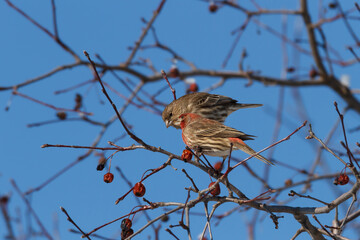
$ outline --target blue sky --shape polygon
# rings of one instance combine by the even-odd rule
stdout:
[[[9,179],[14,179],[23,192],[39,185],[87,151],[79,149],[51,148],[45,149],[39,148],[43,143],[91,146],[101,128],[79,121],[66,121],[28,129],[27,124],[56,119],[56,111],[20,97],[13,97],[9,111],[0,111],[1,125],[0,147],[2,166],[0,173],[0,195],[11,194],[9,213],[15,217],[20,217],[21,224],[13,224],[16,233],[26,232],[29,225],[25,204],[10,184]],[[114,183],[106,184],[102,180],[104,172],[96,171],[97,157],[92,155],[72,168],[47,186],[32,195],[31,204],[48,231],[61,239],[73,239],[81,237],[67,231],[72,226],[60,210],[60,206],[64,207],[84,231],[89,231],[111,220],[128,213],[137,203],[131,195],[117,206],[114,201],[128,190],[128,186],[115,170],[118,165],[133,183],[137,182],[146,170],[158,167],[167,160],[167,156],[143,150],[116,153],[112,161],[112,171],[115,176]],[[130,52],[128,48],[138,39],[145,24],[140,21],[143,16],[148,21],[159,1],[91,1],[56,1],[59,34],[62,40],[85,60],[82,51],[86,49],[94,60],[97,52],[108,64],[115,65],[126,60]],[[228,7],[221,8],[214,14],[209,13],[207,3],[202,1],[168,1],[154,24],[160,42],[170,47],[199,68],[222,70],[221,66],[234,40],[230,33],[244,22],[246,16]],[[11,86],[43,74],[60,65],[72,63],[73,59],[50,38],[12,9],[3,0],[0,4],[0,28],[3,34],[0,39],[2,75],[0,86]],[[271,144],[276,122],[276,112],[279,102],[280,87],[266,86],[257,82],[246,88],[246,79],[231,79],[213,93],[226,95],[245,103],[263,103],[264,107],[234,112],[227,120],[225,124],[259,137],[249,143],[256,151]],[[325,87],[304,87],[296,91],[291,88],[284,88],[284,102],[279,139],[288,135],[306,119],[312,124],[314,132],[323,140],[338,119],[333,103],[337,101],[341,110],[347,104],[331,90]],[[76,93],[83,94],[85,110],[94,113],[93,120],[106,121],[114,115],[113,109],[102,94],[99,85],[95,83],[63,94],[55,95],[54,91],[67,88],[93,78],[89,68],[77,67],[54,75],[39,82],[19,89],[20,92],[59,107],[73,108]],[[246,48],[248,55],[244,64],[245,69],[260,70],[263,75],[275,77],[284,76],[284,53],[281,40],[252,22],[242,36],[225,70],[237,71],[242,49]],[[185,168],[203,190],[209,183],[209,175],[181,161],[173,161],[173,168],[169,167],[145,181],[147,192],[145,197],[153,202],[164,201],[185,202],[187,193],[184,188],[192,185],[180,170]],[[124,119],[133,126],[133,131],[146,142],[180,155],[184,147],[180,131],[171,128],[167,129],[159,116],[131,106],[123,114]],[[293,137],[275,148],[273,158],[300,169],[309,169],[315,158],[318,145],[314,140],[304,140],[309,127],[305,127]],[[267,213],[260,212],[256,233],[257,240],[270,236],[274,239],[290,239],[300,226],[290,214],[284,214],[277,231]],[[219,225],[212,224],[214,239],[234,239],[234,235],[247,236],[247,224],[253,217],[255,210],[238,212],[220,221]],[[344,22],[340,20],[323,26],[328,40],[345,61],[354,57],[345,47],[355,43],[344,27]],[[16,5],[52,32],[51,2],[16,1]],[[270,15],[255,18],[281,32],[282,23],[287,22],[287,35],[291,40],[297,34],[306,39],[304,26],[299,18]],[[240,167],[229,177],[248,197],[255,197],[263,191],[260,183],[248,174],[244,168]],[[308,194],[329,202],[352,187],[347,185],[334,188],[331,180],[314,182]],[[310,55],[299,54],[293,47],[287,45],[288,66],[296,66],[298,75],[302,79],[307,79],[309,69],[315,65]],[[171,55],[155,48],[138,52],[135,58],[149,58],[157,70],[169,69],[172,64]],[[284,185],[286,179],[297,181],[305,179],[301,174],[278,165],[270,169],[270,185],[276,188]],[[349,75],[352,89],[359,89],[359,67],[355,64],[347,67],[334,66],[335,76]],[[316,174],[334,173],[342,170],[342,164],[324,151],[323,162]],[[257,1],[264,9],[298,9],[298,1]],[[106,132],[99,143],[100,147],[108,147],[107,141],[111,141],[125,132],[117,120]],[[192,234],[194,238],[201,232],[206,222],[204,217],[191,215]],[[120,222],[101,229],[98,234],[111,238],[119,238]],[[359,114],[350,110],[345,117],[346,128],[350,129],[359,126]],[[102,79],[127,97],[131,94],[109,74]],[[207,77],[195,77],[201,91],[220,80]],[[143,89],[153,94],[166,85],[165,80],[147,84]],[[342,132],[338,128],[329,146],[342,151],[339,141],[343,140]],[[288,204],[292,206],[322,206],[310,200],[297,199]],[[137,214],[133,226],[135,231],[145,225],[146,221],[144,214]],[[11,91],[2,91],[0,95],[1,109],[5,108],[11,96]],[[260,174],[264,174],[264,165],[256,159],[248,164]],[[355,148],[355,142],[359,140],[359,132],[348,133],[348,140],[351,148]],[[313,1],[309,7],[314,21],[318,19],[318,2]],[[172,93],[168,89],[157,98],[168,104],[172,99]],[[299,114],[300,104],[293,99],[296,94],[300,94],[306,113],[305,117]],[[164,229],[170,224],[178,224],[180,214],[172,214],[168,223],[162,223]],[[318,217],[322,223],[330,225],[334,212]],[[235,204],[223,204],[215,213],[221,214],[235,207]],[[125,147],[135,143],[128,136],[116,142],[121,146]],[[178,96],[185,94],[186,85],[182,83],[174,85]],[[112,99],[120,109],[125,100],[111,92]],[[184,230],[173,229],[174,233],[183,240],[186,236]],[[144,40],[145,45],[155,43],[150,32]],[[193,213],[203,213],[205,208],[201,204],[193,209]],[[163,213],[163,208],[148,213],[153,218]],[[143,73],[151,76],[152,72],[141,66],[134,66]],[[153,230],[149,227],[138,240],[153,234]],[[120,72],[119,76],[138,82],[135,77]],[[160,233],[160,239],[172,239],[163,229]],[[348,231],[343,235],[351,239],[355,238],[356,232]],[[342,218],[350,202],[348,200],[340,211]],[[179,70],[189,70],[188,66],[178,62]],[[329,9],[325,16],[336,16],[336,11]],[[342,3],[345,10],[353,7],[352,3]],[[246,154],[235,152],[234,157],[245,158]],[[287,192],[283,192],[278,199],[287,200]],[[31,223],[35,231],[40,230],[32,218]],[[255,10],[251,3],[244,3],[245,7]],[[308,239],[304,233],[297,239]],[[299,44],[305,49],[310,49],[306,44]],[[354,27],[358,22],[352,19],[351,23]],[[294,191],[300,191],[303,187],[295,187]],[[313,224],[319,227],[313,219],[309,216]],[[211,162],[216,162],[217,158],[210,158]],[[224,187],[221,194],[227,195]],[[1,217],[0,228],[4,229]],[[196,198],[196,194],[192,193],[191,198]],[[325,7],[328,1],[322,1]],[[357,11],[352,16],[359,16]],[[113,152],[106,152],[107,157]]]

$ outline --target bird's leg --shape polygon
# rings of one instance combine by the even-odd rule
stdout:
[[[233,143],[230,143],[230,150],[229,155],[227,156],[223,156],[223,162],[222,162],[223,164],[228,156],[228,158],[228,169],[230,169],[230,164],[231,156],[233,148]]]
[[[233,192],[230,186],[229,179],[228,181],[227,171],[229,170],[230,166],[230,157],[232,156],[223,156],[222,164],[222,168],[224,168],[224,165],[227,158],[229,157],[228,165],[227,169],[224,174],[224,175],[226,174],[226,176],[224,176],[224,184],[228,190],[228,197],[233,197]]]
[[[199,162],[200,160],[202,164],[207,167],[211,169],[213,170],[211,171],[215,171],[215,170],[208,160],[207,159],[203,153],[202,148],[198,146],[197,145],[194,149],[194,150],[196,154],[195,161]],[[207,165],[202,161],[201,161],[200,157],[202,156],[204,158],[207,164]]]
[[[199,162],[200,158],[202,154],[202,148],[198,146],[196,146],[192,149],[194,149],[195,159],[196,162]]]
[[[213,167],[205,156],[206,155],[202,155],[207,163],[208,164],[207,167],[208,167],[213,171],[215,171],[214,167]],[[204,165],[205,165],[205,164],[204,163]]]
[[[222,168],[224,165],[225,159],[226,161],[227,156],[224,156],[222,162],[222,166],[221,164]]]
[[[209,162],[206,158],[202,151],[202,148],[198,146],[196,146],[192,148],[194,150],[193,154],[195,155],[195,162],[202,164],[203,166],[212,168],[214,170],[210,163]],[[202,155],[208,164],[207,166],[200,158]]]

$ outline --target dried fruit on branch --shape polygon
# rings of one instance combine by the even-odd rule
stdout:
[[[211,191],[210,190],[210,194],[213,194],[211,195],[216,196],[220,194],[221,190],[219,184],[216,184],[215,188]],[[215,183],[216,182],[211,182],[209,185],[209,187],[213,186]]]
[[[334,184],[336,185],[340,184],[338,185],[345,185],[349,182],[349,178],[347,174],[345,173],[340,174],[334,181]]]
[[[105,174],[104,177],[104,182],[109,183],[111,183],[113,181],[114,177],[115,176],[111,173],[109,172]]]
[[[121,227],[122,231],[126,231],[130,230],[132,226],[132,221],[128,218],[124,218],[126,219],[123,219],[121,223]]]
[[[168,76],[172,78],[174,78],[179,77],[180,73],[177,67],[176,66],[172,66],[169,71],[169,72]]]
[[[209,6],[209,11],[213,13],[214,13],[218,10],[218,6],[214,3],[211,3]]]
[[[65,120],[67,117],[67,113],[65,112],[57,112],[56,116],[61,120]]]
[[[121,233],[121,239],[125,239],[132,235],[134,233],[133,229],[129,228],[131,229],[124,231],[124,229]]]
[[[221,161],[219,161],[214,164],[214,168],[217,172],[221,172],[223,168],[223,165]]]
[[[190,150],[186,149],[184,150],[183,151],[183,152],[181,156],[181,159],[184,161],[190,161],[192,158],[192,152]]]
[[[144,196],[144,195],[146,191],[146,189],[144,185],[140,182],[136,183],[134,187],[133,192],[135,196],[140,197]]]

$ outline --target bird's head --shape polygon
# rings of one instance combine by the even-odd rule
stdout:
[[[182,109],[178,107],[177,108],[175,103],[173,102],[166,107],[162,113],[162,118],[165,123],[167,128],[170,126],[172,126],[176,128],[180,128],[180,123],[179,116],[181,115],[181,111]]]

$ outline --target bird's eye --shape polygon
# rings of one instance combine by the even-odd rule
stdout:
[[[170,112],[169,117],[172,117],[173,114],[171,113]]]

